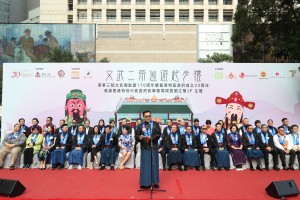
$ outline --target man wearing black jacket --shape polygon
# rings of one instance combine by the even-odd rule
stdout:
[[[257,135],[257,144],[264,155],[265,164],[265,168],[268,172],[269,170],[269,154],[272,154],[273,158],[273,162],[274,164],[273,169],[277,171],[281,170],[278,167],[278,153],[277,149],[274,145],[273,138],[272,134],[269,132],[267,127],[264,123],[261,127],[262,128],[262,132],[261,133]]]
[[[213,172],[215,170],[214,168],[215,154],[212,148],[213,145],[211,136],[207,134],[206,133],[207,128],[206,125],[202,125],[204,126],[201,126],[201,133],[197,136],[198,150],[198,151],[200,155],[200,161],[202,170],[204,171],[206,170],[204,161],[204,157],[205,153],[211,155],[210,168]]]

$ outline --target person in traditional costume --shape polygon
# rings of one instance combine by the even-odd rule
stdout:
[[[265,170],[269,171],[269,154],[272,154],[273,160],[273,169],[277,171],[281,170],[278,167],[278,153],[277,149],[274,145],[272,132],[270,132],[268,131],[268,127],[264,124],[262,124],[261,127],[262,130],[260,134],[257,135],[257,145],[263,153],[264,155],[265,166]]]
[[[179,171],[183,171],[182,164],[182,154],[183,148],[182,143],[183,141],[182,136],[180,131],[176,131],[178,130],[176,125],[174,123],[171,128],[171,131],[170,136],[171,140],[168,142],[170,143],[169,145],[171,148],[168,153],[167,160],[168,166],[168,170],[171,171],[172,171],[172,166],[177,163]],[[181,128],[183,128],[182,126]]]
[[[123,126],[123,130],[122,132],[123,134],[118,138],[120,138],[120,142],[119,144],[120,148],[120,152],[122,155],[120,166],[121,171],[122,170],[125,169],[125,166],[124,166],[129,159],[132,155],[133,147],[133,139],[131,135],[129,133],[130,127],[128,126]]]
[[[218,124],[217,122],[215,131],[212,135],[212,138],[213,148],[215,155],[215,161],[216,161],[215,165],[216,165],[218,170],[220,171],[222,170],[222,166],[226,171],[229,171],[230,166],[230,162],[229,153],[227,149],[227,145],[226,136],[225,132],[222,132],[222,126],[219,122]]]
[[[94,126],[92,134],[89,135],[90,139],[89,137],[90,142],[89,142],[91,153],[91,162],[90,169],[94,169],[94,162],[95,162],[97,166],[99,164],[97,156],[97,153],[101,151],[101,142],[100,140],[101,134],[100,134],[98,126]]]
[[[106,125],[105,128],[105,132],[102,134],[101,135],[100,141],[101,145],[101,153],[100,166],[99,170],[104,170],[106,165],[109,166],[111,170],[114,170],[114,166],[119,152],[120,150],[118,143],[118,135],[115,133],[111,132],[111,127],[110,125]]]
[[[213,147],[212,138],[211,136],[206,133],[207,129],[206,125],[202,125],[204,126],[201,126],[201,133],[197,136],[198,150],[198,151],[200,155],[200,161],[202,170],[204,171],[206,170],[205,165],[204,156],[205,154],[209,154],[211,158],[210,164],[210,168],[213,172],[215,170],[214,168],[215,158],[215,154],[212,148]]]
[[[192,128],[191,126],[187,126],[186,130],[186,134],[183,137],[183,143],[184,155],[183,157],[184,171],[187,171],[188,167],[195,167],[195,168],[198,172],[200,169],[199,170],[200,163],[198,151],[197,146],[198,148],[197,140],[197,136],[192,132]]]
[[[238,132],[238,128],[236,125],[232,125],[230,129],[230,133],[228,135],[227,133],[226,140],[228,145],[228,149],[233,159],[233,162],[235,166],[237,171],[243,170],[242,165],[246,164],[246,159],[245,155],[242,150],[243,148],[242,138]]]
[[[33,161],[33,157],[35,153],[36,154],[40,151],[42,142],[43,142],[43,136],[42,134],[38,132],[38,128],[36,127],[35,126],[32,130],[32,132],[28,138],[27,138],[26,142],[26,146],[24,152],[24,163],[23,168],[30,168],[31,165]]]
[[[159,188],[159,167],[158,150],[159,144],[158,146],[158,141],[161,135],[161,129],[158,123],[152,120],[151,115],[151,111],[145,110],[143,114],[144,121],[139,125],[138,124],[137,130],[135,136],[136,141],[140,142],[141,146],[141,151],[140,164],[141,162],[140,171],[140,179],[139,183],[141,189],[148,189],[152,184],[154,188]]]
[[[83,165],[83,161],[84,153],[87,151],[89,139],[85,132],[84,124],[83,126],[82,124],[78,126],[78,131],[74,137],[72,139],[72,150],[69,155],[68,159],[69,163],[69,170],[73,169],[73,165],[76,164],[78,164],[78,170],[82,170]]]
[[[293,146],[292,148],[295,152],[297,156],[298,162],[298,168],[300,171],[300,138],[298,130],[298,126],[296,125],[292,125],[291,128],[291,132],[290,136],[292,141],[293,141]]]
[[[277,147],[278,151],[282,164],[284,170],[290,170],[288,169],[295,170],[293,166],[295,159],[296,153],[294,149],[293,151],[293,142],[291,138],[285,132],[285,128],[284,126],[280,126],[279,128],[278,126],[278,134],[273,136],[274,145]],[[285,155],[290,155],[289,166],[290,167],[287,167]]]
[[[246,155],[250,165],[250,170],[254,172],[254,168],[252,162],[253,159],[257,159],[257,165],[256,169],[262,171],[261,162],[261,158],[264,157],[264,156],[257,144],[257,134],[259,134],[262,132],[257,133],[253,132],[253,128],[252,125],[248,124],[246,127],[246,131],[247,130],[242,136],[243,146],[243,150]]]
[[[55,150],[57,142],[57,134],[54,133],[54,129],[53,125],[49,125],[51,126],[48,126],[47,131],[44,136],[43,139],[42,148],[38,155],[40,163],[40,170],[42,170],[46,169],[46,164],[50,163],[50,158],[51,152],[53,152]]]
[[[64,167],[64,166],[66,158],[66,154],[71,151],[72,144],[72,140],[73,136],[69,133],[68,132],[68,125],[66,124],[64,124],[61,126],[62,132],[58,134],[56,145],[57,143],[55,150],[51,152],[51,159],[52,169],[56,169],[58,166],[60,170],[65,168]]]

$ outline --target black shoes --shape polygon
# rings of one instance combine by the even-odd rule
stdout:
[[[196,167],[196,169],[195,167],[196,171],[200,171],[200,167]]]
[[[102,166],[98,169],[100,170],[104,170],[105,168],[105,166]]]
[[[187,166],[184,166],[184,171],[187,171]]]
[[[288,171],[289,169],[285,164],[283,167],[284,170]]]
[[[218,167],[218,171],[222,171],[222,168],[220,167]]]
[[[30,165],[28,164],[24,167],[28,169],[30,168]]]
[[[260,166],[257,166],[256,169],[260,171],[264,171],[263,170]]]
[[[166,171],[166,167],[164,165],[163,167],[163,171]]]
[[[203,166],[201,167],[203,171],[207,171],[206,170],[205,166]]]
[[[158,184],[154,184],[153,186],[155,189],[159,189],[159,185]]]
[[[111,170],[114,171],[114,166],[111,166]]]
[[[230,171],[229,167],[227,167],[223,168],[227,171]]]
[[[179,171],[183,171],[183,169],[181,165],[178,165],[178,167]]]
[[[272,168],[276,171],[280,171],[280,168],[279,168],[276,166]]]
[[[214,165],[213,167],[211,164],[210,169],[213,171],[215,171]]]
[[[293,171],[295,171],[295,167],[294,169],[293,165],[290,165],[289,169]]]
[[[266,171],[270,171],[269,167],[267,165],[265,168]]]

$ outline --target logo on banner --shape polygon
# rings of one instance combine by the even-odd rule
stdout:
[[[92,79],[92,76],[90,71],[86,71],[83,77],[85,79]]]
[[[224,72],[215,72],[215,79],[223,79],[223,75],[224,77],[223,73]]]
[[[40,78],[41,76],[40,72],[36,72],[35,76],[36,78]]]
[[[63,78],[65,75],[65,74],[64,70],[59,70],[58,73],[59,78]]]
[[[32,72],[28,72],[24,71],[26,72],[12,72],[11,78],[24,78],[33,77],[33,73]]]
[[[295,70],[289,70],[289,78],[293,80],[297,79],[297,71]]]
[[[228,74],[226,78],[232,79],[236,79],[236,75],[235,74],[231,72],[232,73]]]
[[[242,80],[245,76],[245,75],[242,71],[241,74],[239,76]]]
[[[275,75],[271,75],[270,78],[275,79],[280,78],[284,78],[286,77],[282,75],[278,72],[276,72]]]
[[[257,77],[257,75],[251,74],[246,74],[243,72],[242,71],[239,75],[239,76],[241,79],[248,78],[253,78]]]
[[[71,79],[80,79],[80,68],[72,68],[71,77]]]
[[[267,79],[267,72],[266,71],[262,71],[260,74],[260,79]]]

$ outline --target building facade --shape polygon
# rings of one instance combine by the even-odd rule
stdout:
[[[55,22],[60,23],[111,23],[121,24],[136,23],[140,24],[147,23],[159,24],[170,23],[181,23],[185,24],[202,23],[227,23],[231,24],[233,20],[233,15],[239,0],[53,0],[49,1],[45,0],[41,0],[41,23],[51,23]]]

